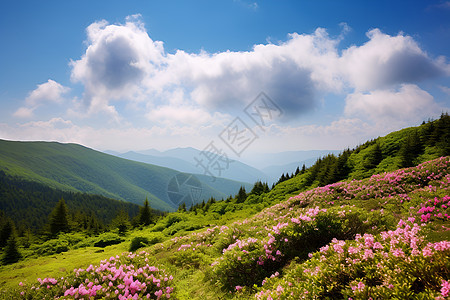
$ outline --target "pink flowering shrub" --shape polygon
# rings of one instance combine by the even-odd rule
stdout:
[[[346,209],[334,208],[330,210],[316,208],[310,209],[301,209],[289,219],[285,219],[270,227],[267,227],[257,235],[243,239],[239,239],[222,250],[222,255],[212,263],[209,277],[213,282],[218,282],[224,290],[232,291],[237,286],[245,286],[260,285],[264,279],[280,270],[287,262],[296,257],[307,259],[308,253],[316,250],[330,242],[335,237],[346,239],[354,237],[356,233],[361,233],[369,228],[371,224],[364,224],[363,219],[366,215],[363,211],[354,208],[353,212],[342,212]]]
[[[449,220],[450,218],[449,211],[450,213],[450,196],[447,195],[441,198],[436,197],[427,201],[427,202],[422,204],[420,209],[417,212],[420,217],[421,222],[426,223],[433,219]]]
[[[382,232],[377,235],[366,234],[357,236],[353,241],[345,241],[336,239],[313,254],[311,259],[301,264],[292,263],[284,277],[269,279],[257,294],[257,299],[275,299],[279,298],[308,299],[326,298],[343,299],[435,299],[448,294],[448,279],[450,275],[450,241],[445,241],[434,243],[426,243],[420,234],[420,225],[400,221],[396,230]]]
[[[64,278],[56,279],[52,278],[38,279],[38,284],[27,286],[23,284],[20,285],[20,295],[25,299],[139,299],[163,299],[170,298],[173,291],[172,284],[173,277],[168,275],[157,267],[148,265],[147,253],[142,252],[138,254],[128,253],[105,260],[103,260],[99,266],[90,265],[87,269],[75,269],[73,273]]]
[[[297,203],[319,203],[332,205],[337,201],[357,199],[363,200],[372,199],[379,199],[388,200],[396,196],[400,203],[410,200],[408,193],[421,188],[435,189],[436,188],[448,188],[450,180],[450,162],[449,157],[443,157],[427,162],[423,163],[415,167],[397,170],[393,172],[374,175],[367,179],[346,181],[334,183],[326,186],[313,189],[303,192],[296,196],[290,198],[288,202]]]
[[[186,244],[181,244],[176,251],[169,258],[169,262],[176,266],[186,268],[199,268],[200,266],[204,266],[209,265],[212,261],[209,255],[206,254],[212,245],[203,242],[197,243],[191,242]]]

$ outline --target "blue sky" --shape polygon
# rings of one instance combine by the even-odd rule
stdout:
[[[162,150],[177,147],[192,147],[202,150],[211,142],[233,155],[232,146],[220,136],[238,117],[256,137],[240,154],[242,158],[253,153],[316,149],[342,149],[404,127],[416,125],[429,118],[436,118],[450,107],[450,1],[442,1],[139,1],[1,1],[0,10],[0,138],[14,140],[45,140],[79,143],[96,149],[124,151],[154,148]],[[263,127],[244,112],[247,106],[255,107],[261,91],[281,110],[265,118]]]

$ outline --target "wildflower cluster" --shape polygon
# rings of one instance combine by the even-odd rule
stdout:
[[[317,252],[311,255],[311,259],[301,264],[291,265],[283,278],[268,279],[257,295],[258,299],[290,298],[301,299],[333,298],[348,299],[393,299],[430,298],[443,299],[449,294],[448,281],[450,274],[450,262],[448,258],[450,251],[450,241],[444,241],[433,243],[426,243],[420,235],[420,225],[400,220],[396,230],[382,232],[377,235],[366,234],[357,236],[353,241],[346,241],[334,239],[331,243],[323,247]]]
[[[429,221],[434,218],[447,220],[450,219],[450,215],[447,213],[450,209],[449,204],[450,200],[450,196],[445,196],[441,198],[436,197],[427,201],[426,203],[422,204],[420,209],[418,211],[419,216],[420,214],[421,222],[425,223]]]
[[[22,290],[19,294],[26,299],[44,298],[65,299],[163,299],[170,298],[173,291],[171,284],[173,277],[168,275],[162,270],[147,264],[148,260],[146,251],[138,254],[128,253],[101,261],[99,266],[90,265],[87,269],[75,269],[72,274],[64,278],[56,279],[52,278],[38,279],[38,284],[28,287],[22,283],[19,284]]]
[[[316,208],[303,208],[289,213],[290,218],[284,217],[274,225],[266,226],[256,234],[245,239],[238,239],[222,250],[223,254],[211,264],[210,277],[214,282],[219,282],[222,288],[229,291],[235,290],[236,286],[244,286],[261,285],[265,278],[275,273],[290,260],[295,257],[307,258],[308,252],[315,250],[331,241],[333,237],[352,238],[356,233],[354,228],[363,229],[363,220],[358,218],[365,215],[361,210],[354,208],[352,213],[350,208],[346,207],[334,209],[322,209]]]
[[[447,189],[450,182],[449,170],[450,172],[450,161],[448,157],[443,157],[438,159],[421,164],[416,167],[401,169],[394,172],[374,175],[367,179],[339,182],[307,191],[290,198],[288,202],[296,203],[303,202],[312,202],[319,201],[322,203],[334,204],[335,201],[344,200],[359,199],[363,200],[370,199],[389,199],[397,196],[401,202],[409,200],[408,193],[421,188],[436,188]]]

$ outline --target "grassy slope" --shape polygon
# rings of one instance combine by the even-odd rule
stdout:
[[[347,165],[352,169],[347,179],[359,179],[366,178],[374,174],[379,174],[385,172],[391,172],[400,168],[400,157],[399,150],[401,146],[411,133],[415,131],[422,132],[428,124],[416,127],[412,127],[403,129],[378,138],[371,142],[366,143],[360,147],[357,151],[353,150],[348,160]],[[265,201],[270,204],[274,204],[298,193],[318,186],[317,180],[308,186],[307,181],[307,177],[311,174],[307,171],[305,174],[299,175],[289,180],[282,182],[276,186],[275,190],[265,197]],[[367,170],[364,166],[365,161],[375,146],[378,142],[382,151],[383,159],[375,168]],[[442,155],[437,147],[429,147],[427,146],[419,157],[415,161],[415,165],[438,158]]]
[[[27,260],[11,266],[0,267],[0,284],[5,288],[13,288],[20,281],[32,283],[37,278],[51,276],[57,278],[63,275],[64,271],[79,267],[85,267],[90,264],[98,264],[100,260],[126,251],[131,239],[136,236],[151,237],[160,231],[168,241],[145,249],[151,254],[152,262],[165,269],[175,277],[176,297],[180,299],[211,299],[241,297],[237,294],[228,294],[205,280],[205,274],[210,274],[211,270],[210,264],[221,257],[223,249],[238,239],[244,240],[248,237],[267,239],[266,231],[282,220],[288,220],[299,213],[304,213],[306,209],[318,206],[332,210],[346,205],[347,210],[352,204],[356,213],[369,220],[372,227],[369,231],[374,233],[391,228],[400,218],[415,217],[416,221],[420,220],[419,208],[431,198],[448,196],[450,163],[447,158],[445,164],[436,163],[426,164],[424,168],[412,168],[381,176],[383,181],[376,177],[369,179],[349,181],[323,188],[319,188],[302,193],[294,199],[283,201],[252,217],[264,204],[251,204],[252,197],[247,198],[247,203],[234,204],[234,209],[226,212],[219,216],[215,211],[225,203],[221,202],[213,204],[208,212],[174,213],[161,220],[154,226],[131,232],[124,243],[107,247],[100,253],[96,253],[95,248],[72,250],[63,254]],[[449,222],[434,218],[424,229],[430,241],[449,240],[450,231],[442,231],[443,226],[449,227]],[[213,245],[209,247],[199,246],[197,252],[176,250],[182,245],[192,243],[197,244],[203,241]],[[286,199],[285,190],[281,186],[262,196],[261,201],[266,197],[272,200],[278,197]],[[279,269],[280,273],[288,273],[298,265],[290,265]],[[255,290],[247,289],[242,296],[246,298],[251,297]],[[423,174],[439,174],[437,178],[428,178]],[[386,198],[388,189],[394,189],[391,197]],[[206,227],[214,230],[212,235],[203,229]],[[388,182],[393,178],[398,178],[396,182]],[[413,173],[421,175],[414,179]],[[344,193],[344,187],[350,192]]]
[[[77,191],[100,194],[109,197],[139,204],[147,197],[152,207],[161,210],[172,210],[176,208],[169,200],[167,194],[167,185],[170,179],[179,172],[171,169],[130,161],[109,155],[75,144],[65,144],[45,142],[16,142],[0,140],[0,168],[8,174],[39,182],[61,190]],[[208,183],[207,178],[202,178],[203,195],[207,198],[211,196],[221,199],[237,192],[242,183],[220,179],[221,188],[211,187]]]

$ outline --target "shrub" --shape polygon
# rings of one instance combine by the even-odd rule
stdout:
[[[448,258],[450,247],[450,242],[446,241],[434,243],[426,243],[419,233],[421,226],[400,221],[395,231],[382,232],[378,235],[357,235],[354,241],[346,241],[334,239],[330,244],[323,247],[307,261],[301,264],[291,264],[283,278],[268,279],[257,295],[258,299],[278,298],[309,299],[370,299],[444,299],[449,273],[450,264]]]
[[[106,233],[105,233],[99,236],[97,240],[94,244],[95,247],[99,247],[103,248],[107,246],[118,244],[124,241],[124,239],[122,238],[117,234],[110,232]]]
[[[33,245],[31,248],[36,254],[41,255],[49,255],[56,254],[68,251],[69,249],[69,243],[66,239],[62,238],[57,238],[59,239],[52,239],[45,242],[39,245]]]
[[[147,238],[145,237],[134,237],[131,242],[129,249],[130,252],[133,252],[140,248],[147,246],[149,242]]]
[[[107,260],[103,260],[99,266],[90,265],[87,269],[76,269],[65,277],[59,278],[38,278],[38,283],[30,286],[20,283],[21,287],[16,293],[11,295],[11,299],[122,299],[169,299],[174,290],[172,286],[173,277],[168,275],[162,270],[155,266],[149,266],[148,262],[149,254],[142,252],[138,254],[125,253],[120,256],[112,257]]]
[[[148,237],[148,244],[149,246],[152,245],[162,242],[165,238],[165,237],[162,233],[156,232],[150,234],[150,237]]]

